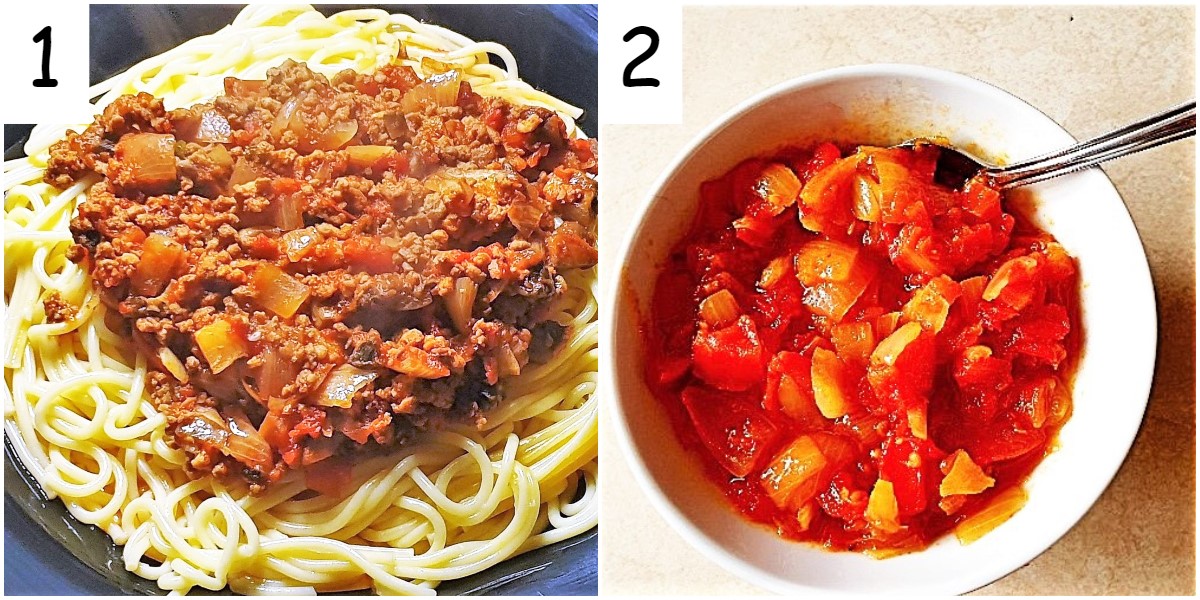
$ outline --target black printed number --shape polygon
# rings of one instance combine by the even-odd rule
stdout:
[[[33,38],[34,43],[44,42],[41,58],[41,77],[32,81],[34,87],[57,87],[58,81],[50,76],[51,28],[49,25],[39,31]]]
[[[627,42],[640,35],[644,35],[649,38],[650,43],[647,49],[633,59],[625,68],[622,82],[625,87],[657,87],[661,84],[657,78],[633,77],[633,70],[652,56],[657,50],[659,43],[659,34],[653,29],[646,26],[635,26],[624,35],[623,40]]]

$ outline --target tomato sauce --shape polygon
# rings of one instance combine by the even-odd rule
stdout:
[[[789,148],[741,163],[726,175],[700,185],[700,207],[689,234],[673,249],[656,282],[651,314],[641,330],[648,355],[645,376],[652,392],[671,414],[677,436],[704,464],[706,472],[741,513],[791,539],[814,542],[835,550],[865,551],[880,556],[921,549],[952,530],[967,542],[999,525],[1023,505],[1022,483],[1052,448],[1055,436],[1071,412],[1071,380],[1081,345],[1077,264],[1051,236],[1016,213],[1001,192],[977,177],[956,191],[934,183],[938,149],[841,148],[827,142],[810,148]]]

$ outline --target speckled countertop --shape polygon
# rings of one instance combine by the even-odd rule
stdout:
[[[603,278],[610,285],[618,247],[650,185],[674,156],[702,128],[744,98],[783,80],[830,67],[864,63],[893,62],[923,64],[962,72],[1002,87],[1041,109],[1078,137],[1090,137],[1195,96],[1195,11],[1193,7],[1078,7],[852,7],[689,7],[684,10],[684,123],[677,126],[606,126],[601,135],[603,182],[601,221]],[[1148,254],[1159,307],[1159,350],[1154,385],[1145,420],[1130,455],[1111,486],[1079,524],[1049,550],[1018,571],[976,592],[982,594],[1195,594],[1195,262],[1194,258],[1195,142],[1185,141],[1117,161],[1105,168],[1129,207]],[[602,436],[603,535],[601,545],[601,594],[756,594],[764,591],[727,573],[688,546],[654,510],[636,484],[607,424]]]

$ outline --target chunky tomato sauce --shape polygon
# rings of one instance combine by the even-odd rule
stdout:
[[[700,185],[701,206],[689,235],[674,249],[657,280],[651,318],[642,327],[649,358],[645,379],[674,417],[678,437],[701,457],[709,474],[748,518],[776,528],[783,537],[816,542],[832,549],[888,554],[920,549],[952,530],[969,542],[1008,519],[1024,502],[1023,481],[1047,453],[1071,410],[1070,378],[1080,349],[1077,264],[1051,236],[1012,212],[1002,193],[977,178],[956,191],[934,184],[937,148],[895,149],[860,147],[850,154],[826,142],[811,148],[788,148],[770,156],[745,161],[724,176]]]

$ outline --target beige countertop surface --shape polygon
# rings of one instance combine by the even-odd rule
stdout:
[[[674,126],[605,126],[601,133],[603,188],[601,198],[602,280],[608,287],[617,272],[617,249],[652,183],[681,148],[706,125],[740,101],[776,83],[821,69],[854,64],[892,62],[922,64],[962,72],[1004,88],[1038,107],[1078,137],[1090,137],[1195,96],[1195,12],[1193,7],[753,7],[684,7],[684,122]],[[1159,314],[1159,350],[1153,389],[1142,428],[1122,469],[1095,506],[1065,537],[1026,566],[977,592],[981,594],[1195,594],[1195,551],[1195,142],[1184,141],[1110,163],[1105,169],[1125,200],[1145,245],[1155,285]],[[634,480],[605,415],[602,424],[602,531],[600,551],[601,594],[758,594],[766,591],[731,575],[690,547],[656,512]]]

